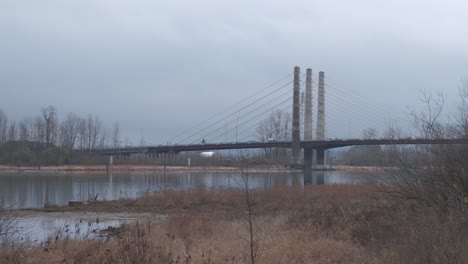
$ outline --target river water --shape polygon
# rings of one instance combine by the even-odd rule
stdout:
[[[91,197],[95,197],[99,200],[114,200],[122,198],[135,198],[149,191],[157,191],[171,189],[185,189],[201,187],[208,188],[242,188],[243,178],[241,173],[237,171],[204,171],[190,172],[186,171],[172,172],[123,172],[107,174],[103,173],[83,173],[45,172],[37,173],[27,172],[17,173],[0,173],[0,207],[11,208],[41,208],[46,204],[65,205],[70,201],[81,201],[85,202]],[[108,213],[75,212],[65,213],[53,213],[21,211],[20,215],[16,219],[14,233],[17,239],[29,243],[38,243],[58,237],[68,237],[74,239],[98,238],[102,235],[101,231],[109,227],[113,227],[139,219],[149,219],[153,221],[164,216],[156,215],[147,216],[142,214]],[[361,171],[314,171],[312,177],[304,180],[303,172],[287,172],[283,171],[261,172],[248,172],[249,188],[267,189],[280,185],[291,186],[309,184],[343,184],[374,183],[381,180],[373,173]]]
[[[148,191],[155,191],[169,189],[185,189],[198,187],[215,188],[241,187],[243,179],[239,171],[204,171],[190,172],[186,171],[174,172],[149,172],[115,172],[108,175],[104,173],[86,173],[75,174],[60,172],[54,172],[37,174],[29,172],[0,174],[0,205],[9,208],[41,208],[46,204],[59,205],[66,205],[70,201],[86,201],[97,196],[97,200],[114,200],[122,198],[135,198]],[[316,171],[311,179],[306,179],[306,184],[335,184],[368,183],[378,182],[378,178],[371,173],[360,171],[348,171],[337,170],[333,171]],[[304,185],[303,172],[275,172],[248,172],[251,188],[267,189],[279,185]]]

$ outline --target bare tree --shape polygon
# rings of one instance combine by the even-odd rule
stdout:
[[[15,230],[18,223],[18,218],[14,210],[10,210],[12,209],[10,207],[6,207],[5,204],[4,198],[0,196],[0,246],[4,243],[11,242],[12,239],[15,234]]]
[[[32,120],[31,136],[33,141],[40,142],[44,142],[44,132],[43,127],[42,120],[41,116],[35,116],[33,120]]]
[[[367,128],[362,131],[362,138],[365,139],[377,139],[378,135],[378,133],[376,129],[374,128]]]
[[[389,192],[397,195],[405,199],[411,199],[424,206],[437,209],[444,213],[454,210],[463,210],[467,206],[468,182],[468,148],[464,145],[424,145],[417,148],[417,154],[421,162],[417,164],[412,160],[399,159],[400,164],[399,169],[395,171],[391,174],[393,183],[392,188]],[[441,120],[444,102],[444,96],[440,94],[435,96],[424,91],[422,101],[425,107],[422,112],[413,111],[411,114],[417,129],[427,138],[460,137],[464,135],[463,130],[467,124],[460,118],[458,124],[443,125]],[[461,101],[466,100],[461,93]],[[466,113],[459,113],[460,117]],[[458,136],[453,134],[458,132]]]
[[[60,140],[61,146],[65,148],[69,151],[73,150],[77,141],[79,131],[78,131],[80,119],[75,113],[69,113],[66,118],[60,125]]]
[[[98,147],[100,134],[101,134],[103,129],[102,128],[103,126],[101,120],[96,116],[95,115],[93,122],[93,126],[92,135],[91,140],[92,138],[92,148],[93,150],[97,148]]]
[[[251,188],[250,179],[248,172],[242,169],[241,173],[242,183],[242,188],[244,192],[247,212],[247,226],[246,228],[248,232],[249,236],[249,244],[251,263],[255,264],[258,254],[258,240],[255,234],[258,232],[258,228],[255,224],[253,217],[253,209],[251,193],[250,188]]]
[[[269,130],[269,126],[267,120],[264,120],[260,122],[256,129],[257,136],[259,141],[262,142],[266,142],[272,135],[271,131]]]
[[[253,264],[257,262],[259,247],[259,238],[258,234],[261,230],[261,224],[256,221],[255,212],[254,199],[252,189],[253,189],[252,182],[252,176],[250,176],[246,167],[241,167],[240,176],[239,182],[236,178],[232,178],[236,183],[243,193],[245,205],[245,212],[243,209],[239,212],[241,216],[239,224],[246,231],[248,235],[247,239],[248,243],[250,262]],[[241,158],[241,164],[246,164],[242,162],[243,158],[244,159],[243,155]]]
[[[290,131],[291,117],[290,113],[280,110],[276,110],[270,114],[267,118],[260,122],[256,129],[257,137],[261,142],[265,142],[271,140],[285,141],[289,139]],[[273,149],[271,154],[277,158],[282,155],[284,160],[286,154],[286,150]],[[265,156],[268,156],[268,149],[264,149]]]
[[[96,149],[96,148],[98,144],[99,135],[101,132],[102,128],[102,124],[98,117],[94,117],[90,114],[89,114],[87,119],[86,126],[86,132],[87,140],[86,138],[87,145],[87,149],[91,150]]]
[[[53,144],[56,138],[57,124],[58,123],[57,118],[57,111],[55,107],[51,105],[49,106],[41,109],[41,115],[43,119],[43,123],[42,125],[44,133],[43,131],[45,142],[48,144]]]
[[[381,161],[380,157],[382,151],[381,146],[376,145],[374,146],[354,146],[350,147],[345,156],[345,158],[350,165],[356,165],[373,166],[380,165],[380,161]],[[367,128],[362,131],[362,139],[377,139],[378,135],[376,128]]]
[[[103,128],[100,139],[99,140],[99,144],[98,148],[103,149],[109,146],[109,130],[107,128]]]
[[[8,141],[16,141],[18,136],[18,132],[17,128],[16,123],[14,120],[10,125],[8,129]]]
[[[112,141],[112,147],[117,148],[120,146],[120,130],[118,122],[115,122],[114,125],[111,137]]]
[[[256,130],[259,140],[263,142],[267,141],[268,139],[283,140],[287,140],[289,137],[289,126],[291,119],[290,113],[280,110],[276,110],[270,114],[267,118],[260,122]]]
[[[458,117],[457,115],[458,123],[461,124],[461,125],[463,132],[464,137],[468,137],[468,78],[465,78],[462,82],[462,84],[460,88],[460,102],[458,108]]]
[[[25,122],[27,121],[21,121],[19,124],[19,140],[22,141],[29,141],[30,139],[30,135],[27,123]]]
[[[427,91],[421,91],[422,95],[421,101],[422,101],[426,108],[426,110],[419,112],[413,109],[410,113],[414,127],[418,129],[422,137],[429,138],[443,138],[443,126],[440,121],[444,106],[445,102],[445,98],[443,94],[439,93],[435,95]]]
[[[0,108],[0,144],[2,144],[6,142],[7,140],[7,131],[8,119],[5,113]]]
[[[383,133],[383,138],[388,139],[396,139],[400,138],[402,133],[401,129],[398,125],[397,121],[395,120],[387,120],[386,123],[386,128],[384,132]]]
[[[85,149],[87,145],[87,141],[88,137],[87,132],[87,123],[86,119],[80,118],[79,117],[78,124],[78,129],[79,147],[81,149]]]

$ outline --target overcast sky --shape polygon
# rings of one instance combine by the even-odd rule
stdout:
[[[454,110],[461,79],[468,77],[468,0],[438,0],[368,0],[346,1],[341,0],[267,1],[240,0],[224,1],[62,0],[0,0],[0,108],[12,119],[20,120],[25,117],[38,114],[42,106],[55,105],[61,117],[71,111],[85,116],[89,113],[97,115],[110,127],[114,121],[119,121],[123,134],[135,142],[143,132],[145,138],[152,143],[159,144],[179,132],[233,104],[292,71],[294,66],[311,67],[314,72],[325,71],[327,80],[342,89],[351,91],[370,104],[385,106],[393,112],[405,112],[409,106],[418,106],[419,90],[442,91],[446,94],[448,108]],[[344,136],[361,129],[353,120],[360,117],[347,117],[343,111],[336,111],[329,135]]]

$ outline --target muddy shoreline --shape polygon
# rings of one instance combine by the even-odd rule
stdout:
[[[51,166],[31,167],[33,166],[10,166],[0,165],[0,174],[13,173],[24,173],[33,174],[54,173],[107,173],[108,169],[106,165],[73,165]],[[208,171],[218,172],[221,171],[238,171],[242,169],[239,167],[209,166],[170,166],[148,165],[112,165],[109,169],[110,172],[120,173],[121,172],[139,172],[143,171],[164,172],[172,172],[185,171],[189,172]],[[338,165],[329,166],[329,169],[334,170],[357,171],[377,171],[391,168],[368,166],[358,166]],[[299,169],[286,168],[283,166],[276,165],[274,166],[258,166],[248,167],[248,170],[254,172],[279,172],[302,171]]]

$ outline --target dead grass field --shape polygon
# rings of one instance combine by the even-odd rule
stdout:
[[[373,185],[325,185],[300,187],[280,187],[271,190],[251,192],[253,231],[256,259],[256,263],[466,263],[468,251],[464,250],[468,242],[468,227],[465,214],[441,215],[437,211],[419,207],[409,202],[389,200]],[[211,190],[196,189],[184,191],[167,191],[147,194],[140,199],[92,203],[86,206],[49,208],[55,211],[156,212],[170,215],[165,222],[148,219],[113,231],[115,235],[104,241],[79,241],[67,239],[51,240],[40,245],[29,247],[19,244],[5,244],[0,249],[0,263],[251,263],[247,211],[244,190],[232,189]]]

